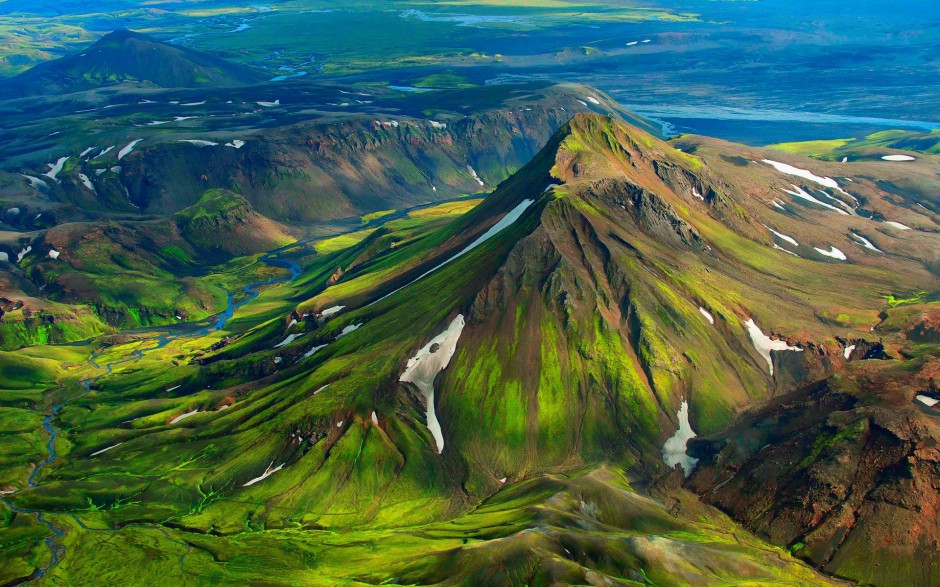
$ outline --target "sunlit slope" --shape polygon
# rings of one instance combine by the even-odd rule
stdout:
[[[703,139],[672,146],[611,118],[579,114],[554,135],[544,150],[471,211],[454,220],[447,214],[398,218],[346,248],[297,246],[282,253],[301,265],[297,280],[265,290],[220,331],[173,340],[160,349],[145,336],[94,344],[98,366],[129,358],[58,413],[63,449],[33,490],[12,478],[10,502],[25,510],[42,510],[68,526],[67,542],[84,533],[67,515],[85,516],[100,528],[166,529],[196,550],[213,552],[216,561],[242,557],[248,545],[266,553],[243,567],[229,564],[220,580],[238,582],[269,557],[298,558],[282,538],[315,539],[331,531],[382,532],[459,518],[505,486],[552,474],[573,474],[605,464],[646,477],[668,473],[660,460],[662,443],[676,430],[676,413],[684,400],[690,405],[692,427],[701,434],[721,431],[735,415],[807,380],[824,378],[845,368],[845,346],[892,335],[872,332],[889,301],[935,290],[936,225],[931,214],[892,196],[869,180],[833,180],[810,160],[789,158],[790,168],[763,151]],[[632,551],[609,552],[621,569],[664,573],[655,583],[714,580],[698,561],[671,567],[662,562],[676,553],[660,542],[645,558]],[[518,548],[520,560],[541,561],[542,539],[511,523],[503,535],[483,534],[513,547],[480,561],[473,552],[456,555],[473,573]],[[603,563],[566,546],[549,557],[561,565],[557,580],[575,582]],[[425,563],[411,557],[370,573],[368,582],[435,583],[443,577],[405,573]],[[771,584],[767,574],[751,565],[755,552],[737,550],[718,576]],[[75,550],[55,572],[81,568],[82,547],[70,541]],[[74,361],[72,378],[101,374],[100,369]],[[415,365],[428,370],[418,385],[400,380]],[[310,547],[304,569],[329,564]],[[648,530],[638,518],[603,525]],[[300,569],[289,582],[319,584]],[[463,538],[475,536],[480,521],[469,522]],[[853,233],[877,245],[878,252],[864,247]],[[722,530],[697,527],[712,539]],[[533,571],[532,582],[550,582]],[[424,529],[409,536],[435,537]]]
[[[251,256],[293,242],[293,238],[284,226],[258,214],[243,197],[224,190],[211,190],[192,206],[167,219],[78,222],[55,226],[16,247],[24,253],[18,262],[10,264],[0,287],[7,308],[0,323],[0,348],[11,349],[38,344],[71,342],[88,338],[116,327],[123,329],[201,319],[223,310],[229,293],[236,289],[237,280],[226,274],[247,275],[262,269]]]

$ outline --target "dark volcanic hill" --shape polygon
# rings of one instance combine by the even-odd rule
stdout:
[[[188,88],[237,86],[261,82],[265,76],[247,67],[239,65],[193,50],[167,44],[148,36],[131,31],[121,30],[107,34],[90,47],[80,52],[55,60],[39,64],[26,72],[4,81],[0,89],[0,99],[41,95],[64,94],[120,84],[130,84],[165,88],[184,87]]]

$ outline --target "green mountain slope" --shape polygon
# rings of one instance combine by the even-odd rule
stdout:
[[[796,142],[775,144],[768,147],[791,153],[805,155],[827,160],[837,161],[846,157],[853,160],[864,158],[878,159],[883,156],[898,155],[897,151],[909,151],[917,153],[932,154],[940,153],[940,131],[920,132],[901,130],[891,130],[874,133],[866,136],[842,139]]]
[[[43,112],[42,99],[26,113],[14,103],[0,103],[0,112],[8,112],[12,120],[23,120],[0,165],[12,173],[0,175],[0,206],[22,211],[12,224],[31,229],[36,213],[45,213],[44,222],[93,219],[106,214],[172,214],[195,203],[207,189],[229,189],[245,196],[260,213],[287,223],[320,224],[389,209],[401,209],[492,189],[534,157],[553,133],[578,111],[618,112],[622,109],[598,91],[576,84],[532,83],[429,93],[418,97],[406,97],[392,89],[329,84],[125,93],[112,104],[101,105],[109,97],[87,91],[81,108],[70,102],[53,116]],[[61,160],[61,168],[51,177],[47,174]],[[597,96],[589,106],[582,98]],[[48,108],[63,107],[55,101]]]
[[[108,221],[69,223],[56,226],[30,238],[23,238],[10,250],[27,251],[19,262],[3,264],[9,277],[0,289],[8,311],[0,316],[0,348],[10,349],[37,344],[81,341],[116,327],[124,329],[205,318],[226,308],[228,295],[242,279],[271,270],[257,263],[254,255],[288,244],[294,240],[285,227],[258,214],[242,196],[222,190],[207,191],[199,201],[169,219],[141,221]]]
[[[93,566],[122,578],[125,562],[140,559],[155,540],[168,555],[150,569],[182,577],[194,569],[214,582],[246,582],[281,569],[283,584],[478,584],[486,576],[494,582],[583,583],[608,578],[622,584],[824,584],[826,580],[679,491],[680,472],[663,463],[663,445],[679,428],[683,403],[697,434],[719,434],[743,412],[811,381],[845,372],[848,343],[873,348],[880,339],[904,339],[881,322],[888,305],[937,289],[935,215],[859,176],[851,182],[833,176],[823,163],[787,157],[787,168],[771,152],[704,139],[671,144],[604,115],[577,115],[549,139],[547,146],[477,206],[459,218],[439,213],[407,215],[350,241],[349,247],[298,244],[277,254],[301,268],[297,279],[265,289],[220,329],[156,339],[155,332],[97,341],[82,350],[93,363],[74,362],[51,386],[37,372],[28,389],[55,389],[68,401],[56,414],[61,454],[40,470],[40,483],[29,487],[24,466],[5,480],[35,569],[49,565],[37,511],[64,533],[65,555],[48,577],[89,577]],[[114,559],[90,558],[97,541],[121,537]],[[102,374],[85,391],[73,382]],[[619,471],[628,471],[642,482],[627,483]]]

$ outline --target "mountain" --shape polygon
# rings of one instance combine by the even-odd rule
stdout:
[[[123,84],[145,87],[173,88],[228,87],[257,83],[266,78],[259,72],[188,48],[173,46],[134,31],[120,30],[107,34],[85,50],[54,60],[38,64],[25,72],[4,81],[0,96],[4,99],[42,95],[58,95]]]
[[[306,225],[353,218],[373,212],[400,209],[490,189],[528,162],[576,111],[621,112],[621,108],[603,94],[581,85],[535,83],[434,92],[418,97],[402,97],[401,92],[385,88],[327,85],[308,85],[175,92],[148,92],[101,106],[98,94],[84,95],[91,103],[68,104],[68,111],[48,117],[40,112],[19,113],[23,127],[40,136],[17,137],[2,165],[15,176],[0,179],[0,197],[7,206],[36,211],[19,217],[26,222],[38,212],[55,208],[58,221],[83,220],[110,213],[172,214],[194,203],[207,189],[231,189],[245,196],[261,214],[286,222]],[[43,176],[60,161],[64,162],[52,182]],[[37,199],[49,201],[48,206],[38,206]]]
[[[38,572],[82,582],[104,573],[125,578],[129,560],[149,560],[139,573],[182,580],[192,572],[215,584],[268,580],[275,568],[282,583],[465,584],[524,582],[531,584],[833,584],[797,558],[841,574],[849,566],[831,566],[825,546],[840,524],[820,523],[807,513],[829,507],[828,487],[886,490],[858,506],[863,519],[895,531],[902,523],[928,523],[935,487],[936,409],[911,405],[915,390],[928,385],[937,346],[937,217],[919,194],[892,192],[882,177],[933,173],[935,161],[927,156],[899,170],[894,162],[826,163],[691,135],[668,143],[616,118],[579,113],[553,133],[543,150],[473,207],[460,200],[416,210],[326,241],[296,244],[266,258],[297,269],[281,283],[257,274],[245,289],[262,288],[258,301],[245,304],[219,329],[137,331],[59,349],[59,359],[37,359],[35,350],[0,354],[0,368],[12,374],[23,404],[40,403],[45,389],[81,378],[87,385],[68,395],[53,419],[63,449],[45,464],[39,427],[11,431],[21,445],[0,479],[11,507],[10,523],[23,538],[11,580]],[[720,487],[711,500],[731,517],[692,496],[711,492],[729,473],[715,454],[728,445],[727,463],[757,483],[762,434],[783,453],[777,468],[786,525],[769,533],[747,506],[768,503],[761,492],[726,501]],[[843,447],[873,460],[864,477],[812,484],[793,463],[812,440],[811,461],[841,458]],[[854,411],[890,384],[896,414]],[[733,426],[756,430],[754,441],[738,451],[721,436]],[[835,550],[871,560],[885,549],[862,539]],[[242,203],[209,195],[202,209],[223,212]],[[914,552],[928,552],[934,533],[917,529]],[[929,497],[922,512],[904,491],[913,489]],[[776,420],[762,416],[764,407],[793,414]],[[688,454],[685,441],[695,433],[706,438]],[[822,426],[824,413],[851,412]],[[178,222],[202,217],[198,209],[176,217]],[[899,584],[878,572],[876,584]],[[834,477],[851,468],[833,465]]]
[[[58,225],[20,243],[17,250],[24,253],[20,262],[9,265],[8,279],[0,285],[0,294],[6,305],[6,314],[0,314],[0,348],[10,349],[37,344],[69,342],[116,330],[205,318],[225,309],[229,284],[215,274],[231,260],[255,255],[295,241],[286,227],[258,214],[242,196],[221,189],[206,192],[197,203],[166,219],[78,222]],[[255,269],[243,268],[249,275]]]
[[[376,212],[396,214],[429,201],[457,199],[499,182],[532,157],[574,110],[585,109],[578,97],[597,96],[595,109],[614,112],[621,109],[598,91],[575,84],[527,84],[435,93],[434,98],[399,100],[391,91],[371,90],[370,116],[355,112],[308,120],[315,105],[354,95],[354,88],[307,86],[300,99],[269,109],[252,102],[259,128],[237,132],[216,128],[208,134],[168,132],[164,126],[124,129],[111,118],[80,122],[83,133],[74,143],[69,130],[54,137],[58,149],[52,163],[20,169],[20,174],[0,173],[0,218],[14,230],[0,235],[0,253],[10,260],[13,274],[3,292],[11,305],[30,298],[22,310],[31,314],[7,313],[6,326],[17,330],[3,344],[9,349],[43,340],[66,342],[106,332],[110,326],[133,327],[171,321],[178,315],[194,319],[221,308],[225,301],[222,290],[202,284],[182,288],[183,280],[206,276],[197,267],[225,262],[231,257],[258,253],[285,241],[266,237],[284,233],[284,226],[271,230],[261,222],[273,217],[292,222],[298,234],[312,221],[323,232],[335,218],[346,229],[360,225],[360,216]],[[182,111],[193,117],[184,124],[230,119],[232,106],[220,100],[197,100],[198,95],[149,93],[146,105],[122,97],[123,107],[103,110],[126,120],[121,108],[170,119]],[[237,191],[238,202],[226,199],[221,208],[231,207],[239,223],[204,226],[203,210],[215,200],[208,195]],[[130,268],[143,271],[142,290],[119,300],[114,294],[118,274]],[[79,256],[89,259],[101,254],[96,270],[64,271]],[[74,304],[90,304],[95,311],[81,314],[89,319],[98,316],[94,330],[76,318]],[[44,235],[51,237],[62,261],[46,258],[50,247]],[[468,115],[460,114],[460,105],[470,103],[481,109]],[[49,119],[59,128],[72,128],[64,116]],[[42,321],[57,320],[46,340]],[[170,258],[160,251],[167,246],[182,249]],[[153,228],[170,226],[166,233],[153,235]],[[92,148],[85,133],[96,129]],[[18,330],[29,323],[36,336]],[[36,300],[42,298],[61,305],[44,306]],[[427,108],[436,108],[434,118],[428,119]],[[250,230],[239,233],[242,219]],[[160,274],[158,288],[149,280]],[[252,231],[261,239],[251,243]]]
[[[856,346],[847,369],[839,376],[808,384],[763,406],[714,438],[693,441],[692,454],[701,460],[690,485],[706,502],[720,507],[760,536],[765,536],[827,572],[865,584],[886,585],[932,584],[940,574],[940,563],[933,554],[940,545],[940,533],[934,513],[940,502],[940,456],[936,447],[938,411],[928,405],[940,399],[937,383],[940,364],[935,354],[901,362]],[[937,324],[937,308],[923,305],[903,309]],[[936,346],[938,332],[934,327],[930,338]],[[891,311],[886,320],[895,321],[899,312]]]

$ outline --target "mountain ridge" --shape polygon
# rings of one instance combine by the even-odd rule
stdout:
[[[263,75],[245,66],[233,64],[218,58],[186,48],[170,45],[143,34],[127,30],[117,30],[105,35],[88,48],[61,58],[38,64],[29,70],[5,80],[0,91],[0,98],[8,99],[40,95],[63,94],[123,84],[169,88],[181,87],[236,86],[257,83],[265,79]]]

